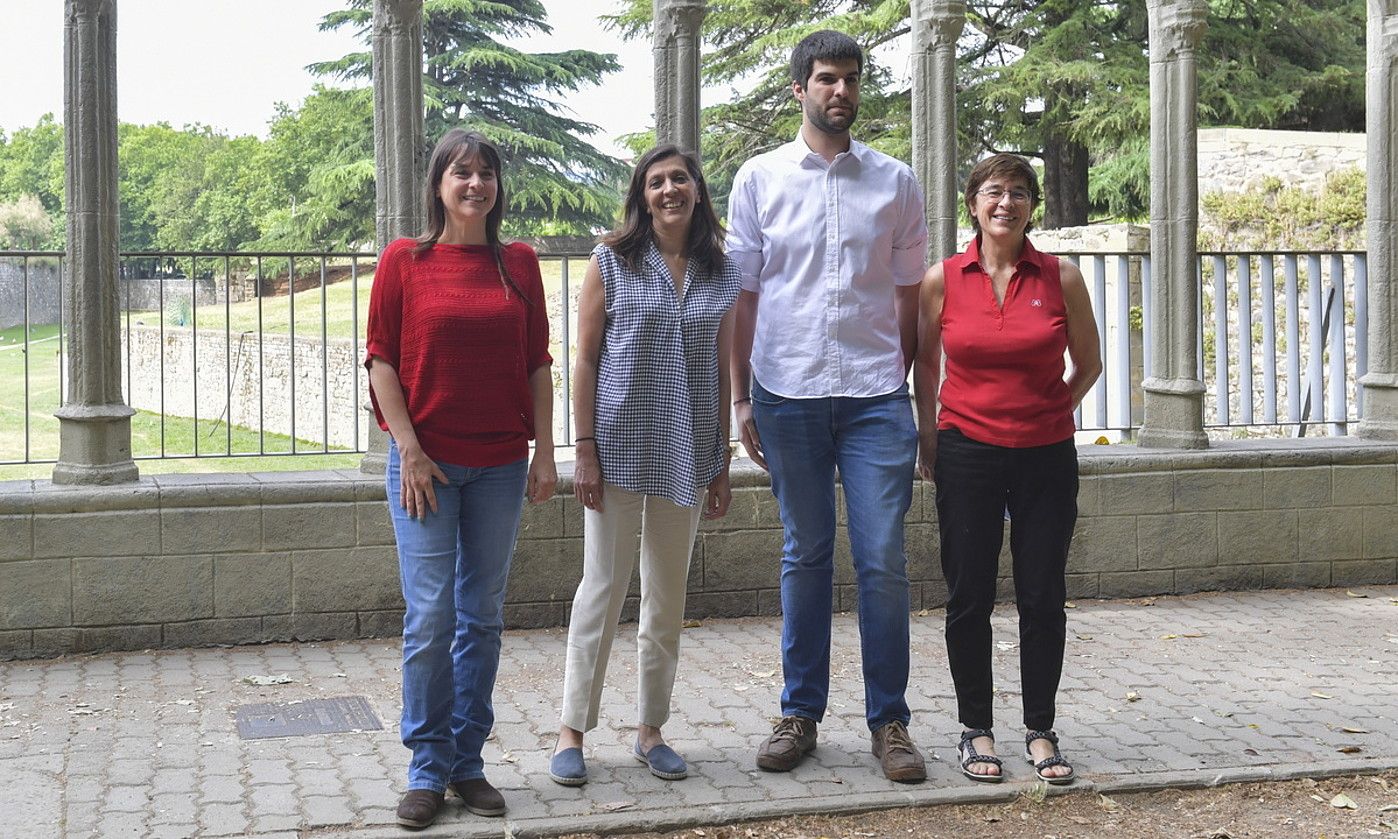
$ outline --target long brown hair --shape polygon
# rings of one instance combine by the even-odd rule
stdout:
[[[445,230],[446,213],[443,201],[438,190],[446,170],[457,160],[477,157],[495,173],[497,188],[496,200],[486,215],[486,238],[492,252],[503,282],[530,306],[530,301],[510,275],[503,261],[499,231],[507,203],[500,155],[497,148],[482,134],[460,128],[451,128],[439,139],[431,154],[424,189],[424,197],[427,223],[426,228],[416,239],[415,254],[420,255],[434,246]]]
[[[724,231],[716,215],[697,157],[673,144],[661,144],[644,153],[636,164],[629,182],[620,225],[600,240],[617,254],[630,270],[637,271],[645,249],[654,239],[651,215],[645,201],[645,182],[648,169],[658,161],[671,157],[681,157],[696,187],[697,197],[686,240],[686,257],[696,260],[706,273],[716,273],[726,265],[726,257],[723,249]]]

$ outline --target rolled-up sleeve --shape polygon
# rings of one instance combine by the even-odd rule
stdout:
[[[366,351],[364,362],[366,368],[370,367],[375,356],[381,358],[395,369],[399,368],[403,294],[402,257],[406,249],[396,242],[389,245],[380,256],[373,280],[366,329]]]
[[[924,199],[921,189],[911,170],[903,169],[899,179],[899,192],[901,199],[901,210],[892,242],[893,249],[891,265],[895,283],[900,286],[917,285],[922,279],[926,266],[928,232]]]
[[[729,259],[736,265],[741,274],[741,289],[756,293],[760,291],[760,279],[763,262],[763,236],[758,217],[752,167],[746,164],[736,173],[729,201],[729,222],[726,240],[726,248]]]

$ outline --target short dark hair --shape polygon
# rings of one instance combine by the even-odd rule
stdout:
[[[843,33],[832,30],[819,30],[808,35],[797,44],[792,53],[790,68],[793,81],[804,88],[812,73],[815,61],[820,60],[830,62],[852,60],[856,61],[861,75],[864,61],[863,51],[855,40]]]
[[[1029,210],[1031,214],[1043,199],[1037,174],[1027,159],[1018,155],[1006,153],[999,153],[986,158],[977,163],[968,177],[964,195],[965,205],[970,216],[972,228],[978,233],[980,229],[973,208],[974,201],[982,184],[986,181],[995,178],[1024,180],[1031,195]],[[1026,232],[1032,227],[1032,223],[1026,227]]]
[[[661,144],[646,152],[635,164],[623,206],[623,216],[619,226],[600,240],[611,248],[632,271],[639,270],[646,248],[654,239],[652,220],[645,198],[645,180],[649,167],[673,156],[681,159],[695,185],[697,201],[690,221],[685,256],[697,261],[700,268],[710,273],[720,272],[727,262],[723,247],[724,231],[717,216],[697,156],[673,144]]]

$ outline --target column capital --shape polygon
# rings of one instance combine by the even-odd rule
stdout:
[[[698,36],[699,30],[707,11],[707,0],[654,0],[653,13],[653,38],[656,43],[664,43],[681,36]]]
[[[1201,40],[1207,26],[1208,7],[1207,0],[1147,0],[1150,35],[1152,46],[1152,61],[1156,60],[1156,42],[1167,51],[1173,48],[1193,50]]]
[[[966,15],[966,0],[912,0],[912,31],[915,51],[933,50],[944,46],[954,46],[964,27]]]

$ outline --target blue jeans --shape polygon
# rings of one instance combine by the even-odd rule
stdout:
[[[406,604],[403,639],[403,712],[400,727],[401,740],[412,752],[406,788],[444,791],[449,782],[484,777],[481,749],[494,724],[492,697],[500,655],[504,594],[526,487],[527,460],[496,467],[464,467],[438,462],[449,483],[434,485],[439,510],[422,520],[411,519],[401,505],[401,463],[397,445],[390,445],[386,479],[388,505],[396,534],[402,590]]]
[[[871,731],[895,720],[906,724],[911,716],[905,699],[909,665],[909,586],[907,581],[903,521],[911,503],[917,435],[906,385],[885,396],[789,399],[774,395],[754,381],[752,396],[753,411],[784,528],[781,591],[783,614],[782,652],[785,685],[782,697],[782,713],[821,721],[828,701],[834,550],[836,527],[835,473],[838,469],[845,496],[851,549],[858,590],[858,609],[867,721]]]

